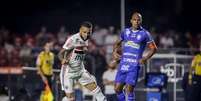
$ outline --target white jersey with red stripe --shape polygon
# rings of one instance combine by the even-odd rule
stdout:
[[[68,55],[71,55],[67,58],[71,58],[69,60],[68,66],[69,70],[68,72],[70,73],[74,73],[79,71],[83,71],[84,70],[84,66],[83,62],[85,55],[86,50],[87,52],[88,40],[84,40],[80,35],[78,32],[77,34],[75,34],[71,36],[68,38],[63,46],[64,49],[68,50],[72,50],[72,52]]]

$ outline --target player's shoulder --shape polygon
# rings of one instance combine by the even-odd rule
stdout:
[[[67,39],[71,39],[75,37],[77,35],[75,34],[68,36]]]
[[[54,56],[54,53],[52,52],[50,52],[50,56]]]
[[[44,51],[41,51],[38,56],[43,56],[44,55]]]
[[[201,54],[199,53],[198,53],[193,57],[197,58],[201,58]]]
[[[124,27],[123,32],[127,33],[125,32],[131,32],[131,28],[129,27],[125,28]]]
[[[79,34],[80,33],[77,33],[71,36],[70,37],[71,40],[75,40],[80,37]]]
[[[124,28],[121,32],[121,34],[126,34],[126,35],[131,33],[131,31],[132,33],[131,28]]]
[[[140,31],[144,33],[145,34],[149,35],[150,33],[148,30],[143,27],[140,27]]]

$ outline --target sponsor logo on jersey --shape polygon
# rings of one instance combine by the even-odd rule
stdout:
[[[131,36],[132,38],[136,38],[136,34],[132,34]]]
[[[136,59],[128,58],[123,58],[123,62],[127,62],[136,63],[138,61]]]
[[[127,41],[125,44],[125,46],[130,47],[137,49],[141,48],[140,47],[140,45],[132,41]]]
[[[123,55],[130,56],[138,57],[137,56],[137,54],[130,53],[126,52],[127,53],[123,53]]]
[[[121,68],[121,70],[128,71],[130,66],[128,65],[122,65]]]
[[[137,40],[140,40],[141,39],[141,35],[137,35]]]

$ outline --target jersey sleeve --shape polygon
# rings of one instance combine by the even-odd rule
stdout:
[[[154,42],[154,41],[151,35],[148,31],[145,31],[145,42],[148,43]]]
[[[124,32],[123,30],[120,34],[120,40],[124,40],[125,39],[124,36]]]
[[[69,37],[66,41],[64,45],[63,46],[64,49],[69,50],[73,49],[74,44],[73,46],[74,42],[72,37]]]
[[[37,58],[36,63],[37,66],[41,66],[42,64],[42,53],[40,53]]]
[[[192,60],[191,67],[194,68],[195,68],[196,64],[196,59],[197,61],[196,56],[194,56]]]

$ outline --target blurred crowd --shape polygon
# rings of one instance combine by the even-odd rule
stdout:
[[[35,66],[35,60],[39,52],[41,51],[43,43],[47,41],[52,41],[54,44],[52,51],[56,54],[58,53],[67,38],[74,33],[69,32],[67,31],[65,26],[61,26],[56,33],[49,32],[47,27],[43,26],[42,26],[38,33],[16,33],[9,30],[4,27],[0,28],[0,66]],[[94,59],[99,59],[101,60],[97,62],[102,64],[99,65],[101,66],[105,66],[109,62],[111,57],[112,49],[114,43],[118,38],[121,31],[112,26],[105,28],[97,26],[95,26],[93,33],[92,38],[89,43],[89,54],[87,54],[87,56],[86,60],[93,60],[93,56],[94,57],[96,57]],[[201,33],[192,33],[189,31],[183,32],[185,33],[174,31],[176,30],[170,29],[169,29],[165,31],[156,31],[156,27],[155,29],[154,27],[149,30],[153,37],[159,49],[160,49],[183,48],[191,50],[197,50],[199,46],[198,44],[201,38]],[[55,68],[59,68],[59,63],[58,59],[55,59]],[[91,62],[87,64],[91,66],[93,65]],[[94,67],[91,67],[91,71],[96,71],[92,69]],[[102,61],[104,62],[99,62]]]
[[[52,52],[57,55],[68,37],[74,33],[67,31],[66,26],[61,26],[57,33],[49,32],[47,26],[42,26],[38,33],[16,33],[4,27],[0,27],[0,68],[11,67],[21,67],[23,66],[36,67],[36,59],[38,55],[43,49],[43,44],[48,41],[53,42]],[[118,38],[121,31],[113,26],[105,27],[95,26],[93,30],[93,34],[91,39],[89,41],[89,50],[86,56],[85,61],[86,69],[95,76],[97,80],[97,84],[100,84],[101,87],[103,87],[102,80],[108,77],[112,77],[111,75],[115,74],[115,70],[108,69],[108,64],[111,59],[113,45]],[[150,32],[158,47],[160,53],[160,50],[166,50],[166,52],[176,51],[177,50],[185,51],[189,50],[190,52],[198,51],[201,37],[201,33],[193,33],[189,31],[184,32],[180,32],[170,29],[163,31],[157,31],[154,27],[149,29]],[[57,56],[56,56],[54,60],[54,68],[59,70],[61,65]],[[114,91],[106,90],[105,93],[111,93]],[[185,54],[182,51],[181,54]],[[106,75],[107,76],[103,76],[103,74]]]

